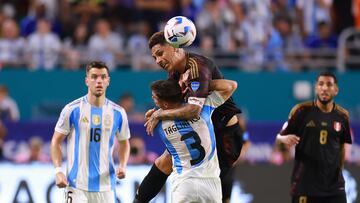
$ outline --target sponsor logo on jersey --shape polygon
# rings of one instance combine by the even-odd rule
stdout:
[[[337,132],[341,131],[341,123],[336,121],[335,121],[333,126],[336,132],[337,130]]]
[[[306,127],[315,127],[315,122],[312,120],[310,121],[306,124]]]
[[[100,116],[98,115],[92,115],[92,123],[95,125],[99,125],[100,123]]]
[[[198,90],[200,86],[200,82],[196,81],[192,82],[191,83],[191,88],[194,92]]]

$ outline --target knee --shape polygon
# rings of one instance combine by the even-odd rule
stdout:
[[[172,165],[171,156],[167,154],[168,155],[164,155],[164,154],[162,155],[155,160],[155,163],[156,167],[164,173],[167,174],[171,174],[172,170]]]

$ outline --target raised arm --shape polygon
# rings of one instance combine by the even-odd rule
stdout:
[[[210,83],[210,90],[215,91],[217,91],[223,98],[225,100],[229,99],[230,97],[234,92],[237,88],[237,82],[232,80],[220,79],[215,79],[217,80],[212,80]]]

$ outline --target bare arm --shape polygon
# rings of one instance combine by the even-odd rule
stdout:
[[[212,80],[210,83],[210,90],[214,90],[220,93],[220,94],[223,98],[225,100],[229,99],[230,97],[237,88],[237,82],[232,80],[220,79],[215,79],[217,80]]]
[[[68,184],[67,180],[64,173],[61,171],[56,169],[60,169],[62,164],[62,152],[61,145],[66,136],[66,135],[63,134],[55,131],[51,141],[51,156],[53,163],[54,166],[56,170],[56,185],[60,188],[66,187]]]
[[[162,120],[183,119],[186,120],[192,119],[198,117],[200,114],[202,107],[192,104],[186,104],[180,108],[168,110],[164,110],[156,111],[158,112],[154,115],[157,119]],[[216,80],[212,80],[210,83],[210,90],[215,90],[219,92],[222,97],[226,100],[231,96],[236,89],[237,87],[237,82],[235,81],[222,79],[218,79]]]
[[[126,168],[128,161],[130,153],[130,147],[129,140],[123,140],[119,141],[119,161],[120,163],[116,173],[117,177],[120,179],[124,178],[126,174]]]
[[[188,103],[179,108],[173,109],[156,111],[154,115],[155,117],[156,118],[160,120],[169,120],[178,119],[189,120],[198,117],[200,114],[202,107],[199,106],[194,104],[188,104]]]
[[[298,144],[300,140],[300,138],[294,134],[282,135],[278,134],[276,138],[276,142],[280,142],[283,143],[289,148],[293,146]]]

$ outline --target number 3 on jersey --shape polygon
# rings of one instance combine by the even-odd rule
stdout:
[[[90,142],[95,141],[95,142],[99,142],[101,138],[101,129],[99,128],[91,128],[90,131]]]
[[[190,163],[192,166],[197,164],[201,162],[204,159],[205,155],[205,150],[201,145],[201,140],[199,136],[196,132],[192,131],[190,132],[185,134],[181,136],[181,141],[185,141],[185,143],[189,151],[193,150],[197,150],[198,152],[198,156],[190,161]],[[192,140],[194,141],[190,143],[190,140]]]

